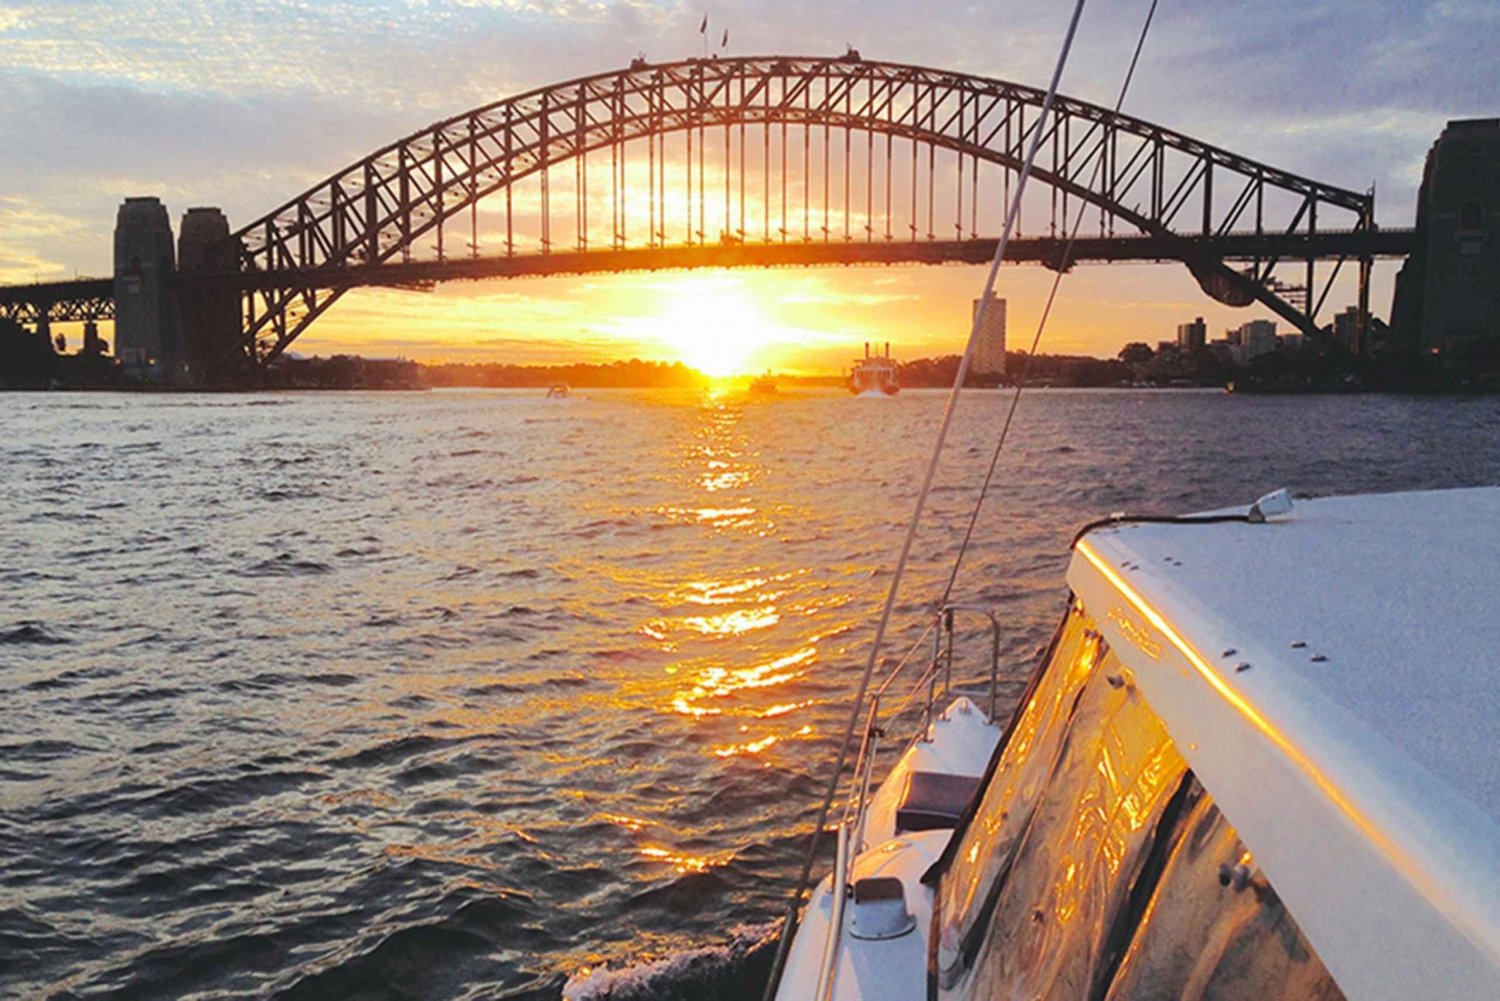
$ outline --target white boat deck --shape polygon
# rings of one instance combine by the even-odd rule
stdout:
[[[923,738],[915,742],[900,758],[870,800],[864,832],[865,845],[873,846],[897,836],[896,814],[911,773],[921,771],[973,777],[982,776],[1001,734],[1001,725],[988,721],[983,711],[967,696],[959,696],[929,724]]]
[[[1263,524],[1125,524],[1092,532],[1076,552],[1068,579],[1139,686],[1296,916],[1327,966],[1350,997],[1500,997],[1500,629],[1500,487],[1299,501],[1288,517]]]
[[[927,943],[934,892],[920,880],[941,855],[953,833],[951,828],[898,833],[895,828],[896,810],[913,770],[980,777],[1002,733],[967,696],[959,696],[929,724],[923,738],[906,748],[869,803],[863,846],[856,846],[851,881],[883,877],[899,880],[912,923],[908,931],[884,939],[860,938],[852,932],[860,919],[846,914],[832,993],[833,1001],[899,1001],[926,996]],[[803,1001],[814,996],[834,915],[831,874],[813,891],[790,950],[777,993],[777,1001]]]

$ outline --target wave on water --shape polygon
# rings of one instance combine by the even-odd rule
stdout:
[[[375,546],[363,548],[355,547],[347,547],[340,550],[334,555],[339,558],[350,559],[378,555],[381,553],[380,547]]]
[[[42,622],[34,620],[24,620],[9,628],[0,629],[0,645],[61,645],[71,643],[69,639],[57,635],[49,631]]]
[[[864,441],[846,392],[806,390],[753,409],[690,393],[601,392],[585,407],[543,415],[521,393],[291,394],[255,398],[90,395],[85,417],[17,397],[0,451],[0,492],[15,517],[0,520],[0,860],[0,997],[327,998],[548,1001],[758,999],[774,953],[776,916],[803,860],[808,832],[857,677],[944,396],[915,392],[881,405],[880,448],[864,449],[852,480],[849,450]],[[1021,411],[1017,452],[977,526],[960,593],[1002,614],[1002,695],[1015,702],[1062,609],[1068,543],[1077,525],[1116,509],[1196,511],[1247,502],[1294,473],[1298,494],[1500,483],[1500,404],[1355,396],[1293,399],[1113,391],[1039,395]],[[963,490],[935,490],[887,654],[918,640],[972,508]],[[996,395],[974,398],[958,412],[938,486],[979,483],[992,449]],[[960,679],[987,669],[988,636],[966,621]],[[1281,435],[1293,405],[1300,421],[1338,434]]]
[[[101,516],[90,512],[78,512],[47,510],[33,513],[27,516],[26,522],[66,522],[77,523],[98,522],[103,520]]]
[[[660,958],[641,960],[624,966],[579,970],[568,979],[563,989],[563,1001],[696,1001],[705,997],[723,1001],[750,1001],[761,997],[775,951],[780,921],[732,928],[731,942],[683,950]]]
[[[310,489],[292,489],[272,488],[260,491],[259,495],[262,500],[273,501],[316,499],[321,496],[318,491]]]
[[[274,557],[260,561],[242,570],[240,575],[250,577],[290,577],[331,573],[332,566],[315,561],[294,559],[289,553],[282,553]]]

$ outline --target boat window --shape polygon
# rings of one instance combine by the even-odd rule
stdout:
[[[1021,708],[979,804],[950,856],[950,867],[942,874],[939,889],[943,926],[938,942],[939,983],[953,984],[970,965],[979,946],[996,895],[1033,810],[1049,780],[1085,683],[1094,673],[1104,647],[1093,620],[1075,603],[1070,609],[1032,695]]]
[[[976,999],[1027,997],[1097,998],[1107,982],[1119,947],[1118,918],[1130,912],[1134,888],[1150,854],[1161,817],[1184,795],[1186,764],[1160,721],[1125,675],[1113,653],[1105,652],[1081,693],[1055,767],[1023,833],[1012,864],[997,893],[964,993]]]
[[[977,1001],[1025,996],[1134,1001],[1191,997],[1200,1001],[1251,1001],[1268,997],[1336,1001],[1343,996],[1239,837],[1188,768],[1161,722],[1081,612],[1075,608],[1003,754],[960,851],[939,887],[939,931],[935,958],[938,998]]]
[[[1163,852],[1160,876],[1153,887],[1106,996],[1107,1001],[1190,997],[1207,1001],[1249,1001],[1266,998],[1288,998],[1330,1001],[1344,997],[1257,865],[1210,796],[1193,779],[1187,808]]]

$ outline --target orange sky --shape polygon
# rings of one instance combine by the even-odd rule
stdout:
[[[788,270],[685,271],[446,284],[429,293],[366,289],[349,293],[295,343],[294,350],[305,355],[351,352],[373,357],[402,356],[422,361],[501,361],[530,364],[629,358],[684,362],[716,376],[773,370],[809,374],[841,372],[867,341],[891,341],[893,355],[905,359],[961,352],[969,328],[971,302],[982,288],[985,269],[971,266],[895,266]],[[1204,315],[1212,338],[1267,311],[1221,307],[1204,295],[1182,265],[1082,265],[1065,277],[1040,350],[1111,357],[1128,341],[1172,339],[1177,324]],[[1003,268],[997,289],[1009,302],[1008,344],[1012,349],[1028,347],[1054,274],[1037,266]]]

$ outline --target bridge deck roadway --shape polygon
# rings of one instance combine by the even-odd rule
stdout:
[[[56,303],[88,298],[107,298],[113,296],[113,278],[80,278],[69,280],[6,286],[0,286],[0,305],[47,303]]]
[[[955,241],[803,242],[781,244],[723,243],[684,247],[587,250],[402,263],[309,272],[284,271],[236,275],[232,280],[242,288],[420,286],[440,281],[701,268],[786,267],[915,264],[984,264],[993,258],[996,239]],[[1333,232],[1309,236],[1233,234],[1215,238],[1086,237],[1076,240],[1071,257],[1075,263],[1176,261],[1190,255],[1225,260],[1334,258],[1359,256],[1404,257],[1416,245],[1414,230],[1378,230],[1373,233]],[[1029,237],[1011,240],[1007,261],[1057,267],[1063,257],[1065,238]]]
[[[919,264],[985,264],[993,257],[996,241],[992,238],[955,241],[802,242],[781,244],[727,243],[665,248],[605,249],[427,261],[306,271],[288,270],[198,276],[195,281],[228,284],[240,290],[280,288],[424,287],[440,281],[703,268],[784,267]],[[1237,261],[1278,257],[1284,260],[1327,259],[1368,255],[1381,258],[1404,257],[1417,245],[1414,229],[1324,232],[1314,236],[1278,234],[1230,234],[1218,237],[1079,237],[1070,257],[1073,263],[1177,261],[1192,257]],[[111,279],[80,280],[0,287],[0,306],[22,303],[63,303],[75,299],[112,296]],[[1060,267],[1066,240],[1052,237],[1014,238],[1007,252],[1007,261]]]

